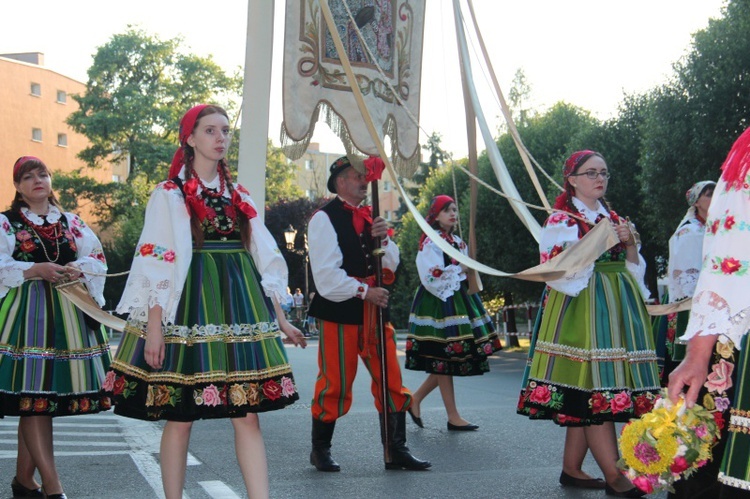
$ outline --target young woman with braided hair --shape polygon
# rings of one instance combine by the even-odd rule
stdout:
[[[623,497],[638,497],[645,495],[622,475],[616,465],[618,454],[614,422],[623,422],[651,410],[659,387],[658,371],[650,322],[643,300],[649,293],[643,283],[645,264],[638,250],[638,242],[632,227],[611,210],[603,199],[610,174],[603,157],[597,152],[587,150],[574,153],[564,164],[565,192],[556,199],[555,208],[559,210],[546,220],[540,238],[540,255],[543,262],[568,249],[588,232],[594,224],[606,218],[612,223],[621,242],[601,255],[596,262],[572,275],[548,283],[533,335],[528,362],[517,412],[533,419],[547,419],[567,428],[560,484],[566,486],[589,488],[605,488],[608,495]],[[580,469],[589,448],[605,476],[605,481],[592,478]]]
[[[286,295],[288,270],[271,234],[256,216],[256,209],[246,189],[231,181],[225,158],[229,145],[230,128],[227,113],[218,106],[199,105],[189,110],[180,122],[180,146],[173,160],[168,180],[155,187],[146,209],[145,222],[128,280],[117,311],[129,314],[128,324],[104,388],[112,392],[118,414],[144,420],[166,420],[161,443],[161,469],[165,495],[169,499],[182,497],[189,439],[193,420],[208,418],[232,418],[237,458],[250,498],[269,496],[267,464],[257,413],[279,409],[299,399],[279,332],[283,332],[296,345],[306,346],[302,333],[287,322],[280,305]]]

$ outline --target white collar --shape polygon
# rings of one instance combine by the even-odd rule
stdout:
[[[217,174],[210,182],[200,179],[203,185],[207,188],[213,189],[218,191],[221,185],[220,178],[220,174],[217,167]],[[183,165],[180,170],[178,177],[185,183],[185,165]],[[223,197],[229,198],[230,196],[228,187],[224,189]],[[202,192],[202,189],[199,184],[198,192]]]
[[[609,217],[609,214],[601,202],[597,199],[597,208],[594,210],[592,210],[585,205],[581,200],[574,196],[573,195],[572,200],[573,204],[578,210],[587,220],[594,221],[598,218],[599,215],[604,215],[605,217]]]
[[[21,207],[21,212],[28,220],[37,225],[42,225],[46,222],[53,224],[57,222],[63,216],[58,208],[51,204],[50,203],[47,215],[42,216],[38,215],[33,212],[27,207]]]

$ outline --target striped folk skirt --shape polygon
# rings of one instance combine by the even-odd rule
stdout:
[[[650,321],[636,282],[622,262],[598,262],[588,286],[575,298],[550,289],[540,310],[532,340],[528,365],[519,399],[518,412],[533,419],[550,419],[562,426],[582,426],[610,421],[625,421],[649,411],[652,407],[659,389],[658,370]]]
[[[96,413],[111,408],[110,399],[101,389],[110,361],[109,345],[106,334],[102,326],[88,317],[55,289],[48,281],[30,280],[11,290],[0,301],[0,411],[0,416],[25,416],[36,415],[61,416]]]
[[[405,368],[412,370],[424,371],[428,373],[461,376],[480,375],[489,371],[488,356],[502,348],[499,338],[494,329],[491,318],[486,312],[478,295],[468,295],[466,283],[462,283],[461,288],[444,302],[421,286],[416,291],[409,319],[409,332],[407,336]]]
[[[139,419],[185,421],[213,418],[242,417],[247,414],[280,409],[299,399],[271,301],[263,292],[260,276],[248,252],[237,242],[206,241],[202,249],[194,249],[191,263],[174,323],[163,327],[165,346],[165,358],[161,369],[153,369],[144,360],[146,324],[132,321],[128,323],[111,370],[107,375],[105,388],[112,393],[116,414]]]
[[[750,378],[750,354],[748,350],[749,346],[746,334],[743,339],[738,362],[736,366],[736,387],[730,412],[729,431],[718,481],[724,485],[720,498],[750,498]]]

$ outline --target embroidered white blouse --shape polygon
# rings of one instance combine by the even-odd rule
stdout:
[[[318,293],[325,298],[336,303],[357,297],[363,300],[369,288],[367,284],[362,283],[355,278],[348,276],[345,270],[341,268],[343,261],[343,254],[340,249],[336,232],[327,214],[319,210],[312,216],[308,226],[308,238],[310,265]],[[387,237],[382,239],[382,244],[385,251],[382,261],[383,268],[387,268],[394,272],[400,262],[400,253],[397,245]],[[360,286],[363,291],[359,292]]]
[[[67,265],[81,270],[98,274],[106,274],[107,266],[99,239],[90,228],[79,216],[68,212],[63,213],[54,206],[50,205],[46,218],[48,222],[55,223],[64,216],[77,247],[77,259]],[[0,214],[0,226],[2,230],[0,240],[0,298],[4,297],[10,289],[21,285],[24,281],[23,272],[33,266],[35,262],[22,262],[12,258],[16,242],[16,234],[5,214]],[[105,280],[104,275],[83,274],[83,278],[93,299],[102,307],[105,303],[103,295]],[[20,211],[32,222],[39,225],[44,224],[44,219],[32,212],[27,207],[22,207]]]
[[[426,238],[416,257],[416,264],[420,281],[426,290],[444,302],[460,289],[461,282],[467,278],[460,265],[456,264],[445,265],[444,253],[431,239]],[[463,255],[468,255],[468,247],[456,234],[453,238],[458,245],[460,251]]]
[[[702,260],[702,248],[705,231],[705,225],[693,216],[683,221],[669,240],[669,258],[667,276],[667,280],[669,296],[669,301],[673,302],[693,296],[700,272]]]
[[[565,213],[558,212],[548,217],[542,229],[539,245],[541,263],[543,263],[579,240],[577,224],[568,222],[572,219]],[[579,271],[557,280],[546,282],[551,288],[570,296],[578,296],[583,289],[587,287],[595,269],[593,263]],[[644,299],[649,297],[650,293],[644,282],[644,278],[646,267],[645,261],[639,252],[639,263],[625,262],[626,268],[636,279]],[[600,214],[610,219],[610,214],[598,200],[596,210],[591,210],[581,201],[573,196],[572,201],[574,205],[585,218],[593,223]]]
[[[128,313],[131,320],[146,322],[149,308],[158,305],[162,307],[162,323],[173,323],[192,258],[192,238],[189,215],[182,192],[174,182],[166,181],[157,185],[151,195],[146,208],[144,225],[123,295],[116,309],[118,313]],[[250,220],[252,231],[249,252],[261,276],[261,284],[267,296],[274,298],[280,303],[285,301],[288,282],[288,271],[286,263],[273,237],[260,219],[256,217]],[[247,191],[241,185],[233,184],[244,200],[255,206]],[[207,188],[218,189],[221,181],[217,175],[211,182],[203,182]],[[230,198],[229,189],[225,189],[224,197]],[[184,167],[179,176],[184,180]],[[199,185],[198,194],[203,190]]]
[[[725,181],[721,179],[717,184],[708,213],[703,248],[702,266],[692,302],[690,319],[685,334],[680,339],[686,341],[696,335],[720,335],[719,341],[726,342],[729,338],[738,349],[743,337],[750,327],[750,272],[750,205],[748,193],[750,192],[750,175],[746,179],[743,187],[728,189]]]

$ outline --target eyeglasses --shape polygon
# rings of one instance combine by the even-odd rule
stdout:
[[[604,180],[609,179],[611,175],[608,171],[604,171],[598,172],[594,170],[588,170],[582,173],[572,174],[568,176],[583,176],[585,175],[588,179],[595,180],[601,175]]]

